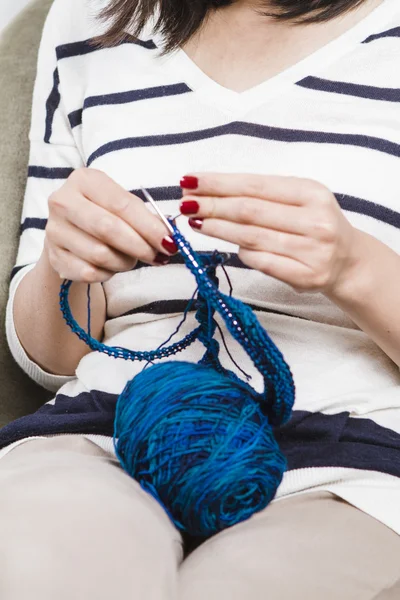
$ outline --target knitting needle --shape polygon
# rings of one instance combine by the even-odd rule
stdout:
[[[159,209],[154,200],[148,191],[142,186],[140,188],[142,191],[145,197],[150,203],[158,215],[164,223],[168,229],[170,233],[174,234],[175,232],[171,224]]]

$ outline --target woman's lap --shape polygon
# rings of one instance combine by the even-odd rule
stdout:
[[[5,600],[109,600],[114,597],[162,600],[174,600],[177,588],[176,573],[181,557],[181,541],[179,535],[159,505],[104,452],[91,442],[79,436],[61,436],[42,440],[33,440],[16,447],[0,461],[0,599]]]
[[[55,597],[59,600],[101,600],[118,594],[143,600],[240,600],[250,598],[254,600],[317,600],[392,600],[400,596],[396,581],[400,579],[400,536],[364,513],[327,493],[311,493],[277,501],[250,520],[213,537],[195,550],[182,562],[181,536],[155,501],[148,495],[99,448],[80,436],[62,436],[43,440],[33,440],[18,446],[0,461],[0,597],[4,600],[47,600]]]
[[[330,493],[316,492],[299,495],[272,503],[266,510],[249,520],[209,540],[184,562],[180,571],[180,599],[241,600],[248,598],[255,600],[378,600],[386,600],[385,596],[377,596],[383,589],[393,586],[400,577],[400,537],[385,526]]]

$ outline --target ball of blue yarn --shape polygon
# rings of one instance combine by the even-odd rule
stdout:
[[[162,505],[177,527],[193,536],[207,537],[247,519],[256,512],[266,507],[273,498],[286,468],[286,461],[278,446],[267,418],[255,396],[254,390],[245,382],[231,378],[208,366],[176,361],[157,364],[143,371],[128,382],[117,403],[115,426],[115,445],[117,454],[125,470]]]

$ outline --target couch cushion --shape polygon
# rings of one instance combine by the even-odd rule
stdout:
[[[9,275],[15,260],[22,203],[26,178],[29,146],[28,139],[32,93],[36,70],[37,53],[44,21],[52,0],[37,0],[26,8],[4,32],[0,38],[0,278],[0,426],[13,419],[33,411],[49,398],[49,393],[35,385],[14,362],[8,350],[4,332],[5,309],[8,292]]]

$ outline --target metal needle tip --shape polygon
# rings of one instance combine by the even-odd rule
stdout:
[[[165,216],[159,209],[154,200],[148,191],[142,186],[139,187],[142,191],[145,197],[152,206],[158,215],[164,223],[168,229],[170,233],[174,233],[174,230],[172,226]]]

